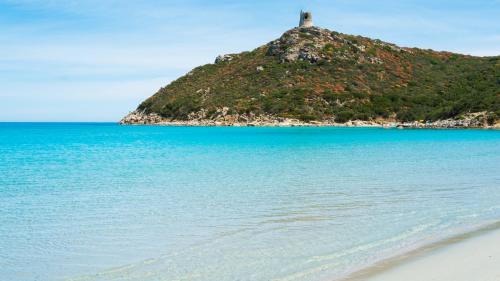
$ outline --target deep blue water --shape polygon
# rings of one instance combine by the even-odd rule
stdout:
[[[12,281],[41,280],[218,280],[327,280],[369,265],[373,262],[442,238],[500,220],[500,130],[409,130],[366,128],[230,128],[126,127],[113,124],[31,123],[0,123],[0,279]]]

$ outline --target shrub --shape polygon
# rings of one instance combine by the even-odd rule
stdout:
[[[308,121],[312,121],[320,119],[320,116],[311,114],[300,114],[298,118],[303,121],[308,122]]]
[[[351,111],[340,111],[340,112],[336,114],[335,119],[336,122],[340,123],[344,123],[349,121],[353,119],[354,115],[355,114]]]

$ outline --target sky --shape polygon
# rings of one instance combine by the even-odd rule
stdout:
[[[451,51],[480,56],[500,55],[500,0],[401,0],[397,1],[379,0],[241,0],[237,1],[221,0],[163,0],[128,1],[124,0],[23,0],[13,1],[0,0],[0,121],[77,122],[116,122],[159,89],[197,66],[213,62],[217,55],[251,50],[275,39],[298,24],[300,9],[308,10],[313,13],[315,25],[344,33],[365,36],[395,43],[402,46]]]

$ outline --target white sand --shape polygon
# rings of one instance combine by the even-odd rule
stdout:
[[[431,251],[423,255],[412,258],[395,267],[380,271],[367,278],[354,279],[356,280],[377,281],[500,281],[500,230],[495,230],[478,236]]]

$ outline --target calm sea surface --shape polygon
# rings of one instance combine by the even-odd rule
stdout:
[[[430,242],[500,220],[500,131],[476,130],[410,130],[358,128],[204,128],[124,127],[112,124],[5,124],[0,124],[0,279],[9,281],[98,280],[207,280],[211,281],[328,280],[371,264],[376,261]]]

